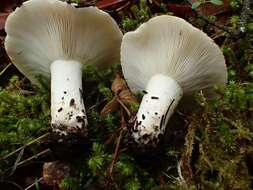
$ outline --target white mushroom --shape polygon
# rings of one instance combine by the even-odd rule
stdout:
[[[95,7],[77,8],[64,2],[56,0],[31,0],[24,3],[21,7],[16,9],[8,18],[6,24],[6,28],[7,36],[5,42],[5,47],[9,56],[18,69],[34,83],[39,84],[36,76],[40,75],[46,78],[51,78],[51,113],[53,130],[62,134],[81,132],[85,132],[87,123],[86,113],[82,96],[82,66],[85,64],[94,64],[99,67],[105,67],[111,64],[119,63],[119,56],[122,34],[116,23],[111,16]]]
[[[224,58],[218,46],[203,32],[193,26],[189,23],[182,19],[174,16],[158,16],[151,19],[146,23],[142,24],[136,31],[126,33],[123,38],[121,48],[121,61],[123,73],[130,88],[133,92],[143,91],[144,95],[138,111],[136,120],[133,129],[133,136],[136,141],[143,144],[151,143],[155,144],[158,140],[159,136],[164,133],[168,121],[175,109],[183,94],[191,94],[200,90],[209,88],[215,85],[225,85],[227,81],[227,71]]]

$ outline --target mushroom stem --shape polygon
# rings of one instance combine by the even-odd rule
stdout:
[[[77,61],[69,60],[68,61],[64,60],[57,60],[52,63],[50,68],[51,70],[51,118],[52,116],[51,124],[53,131],[65,135],[69,133],[77,133],[78,131],[82,133],[86,133],[87,118],[83,100],[82,91],[82,64]]]
[[[163,134],[167,123],[169,118],[170,118],[174,111],[183,94],[182,88],[179,85],[175,80],[167,76],[161,74],[157,74],[152,77],[147,84],[146,91],[144,91],[144,95],[138,111],[136,121],[134,125],[133,132],[133,136],[136,142],[140,142],[145,144],[149,143],[153,138],[158,140],[159,134]]]

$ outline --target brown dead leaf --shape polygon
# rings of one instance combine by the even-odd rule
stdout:
[[[119,95],[119,93],[123,90],[129,89],[128,88],[125,80],[121,78],[119,74],[117,74],[112,84],[111,88],[113,92],[115,95]]]
[[[210,3],[205,3],[198,8],[198,12],[199,11],[205,15],[208,16],[220,16],[218,15],[226,13],[230,11],[231,11],[230,5],[229,4],[229,0],[224,0],[222,5],[218,6],[213,4],[209,2]],[[192,3],[196,2],[198,0],[191,0]]]
[[[115,111],[119,108],[119,104],[116,97],[115,96],[112,100],[105,105],[100,114],[102,116],[100,117],[105,117],[106,115]]]
[[[122,90],[119,95],[119,99],[125,104],[138,104],[138,101],[137,100],[130,91],[129,89],[125,89],[127,90]]]
[[[6,19],[8,16],[16,7],[21,5],[23,1],[21,0],[1,0],[0,7],[0,30],[4,29]]]
[[[192,9],[190,5],[182,5],[174,3],[168,3],[168,5],[167,6],[169,11],[173,13],[173,15],[184,18],[187,18],[195,16],[195,12]]]
[[[216,22],[220,24],[225,25],[227,23],[228,23],[229,18],[232,14],[232,10],[229,3],[229,0],[224,0],[222,5],[217,6],[209,2],[210,3],[205,3],[199,7],[197,8],[197,12],[198,12],[206,16],[216,16],[217,20]],[[192,3],[196,2],[198,0],[191,0]]]
[[[118,6],[122,4],[124,2],[130,1],[128,0],[101,0],[97,2],[96,5],[98,8],[102,9],[106,9],[113,6]]]
[[[9,14],[10,13],[0,13],[0,30],[4,29],[5,23],[6,20]]]
[[[105,105],[101,112],[101,116],[103,117],[110,113],[117,110],[120,107],[122,107],[130,117],[132,114],[130,110],[128,108],[129,105],[134,104],[138,104],[138,102],[137,100],[128,88],[127,85],[126,81],[118,74],[117,74],[112,84],[111,88],[114,94],[115,95],[113,99]]]

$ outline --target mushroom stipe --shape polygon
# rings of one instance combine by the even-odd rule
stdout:
[[[171,107],[175,100],[176,99],[173,99],[168,108],[165,114],[165,121],[166,119],[168,114]]]

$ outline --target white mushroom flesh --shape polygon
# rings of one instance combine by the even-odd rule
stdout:
[[[52,63],[50,69],[51,67],[51,116],[52,118],[51,123],[54,131],[67,135],[66,131],[70,130],[85,132],[87,121],[86,113],[83,100],[82,77],[82,64],[76,61],[57,60]],[[73,126],[67,130],[63,128],[68,126]]]
[[[179,86],[175,80],[165,75],[157,74],[159,75],[155,75],[150,79],[144,92],[144,95],[141,103],[136,117],[136,121],[133,128],[133,135],[136,141],[144,144],[151,143],[152,139],[155,141],[159,139],[159,135],[163,134],[168,120],[173,113],[175,109],[183,94],[182,88]],[[152,142],[155,144],[158,142]]]

